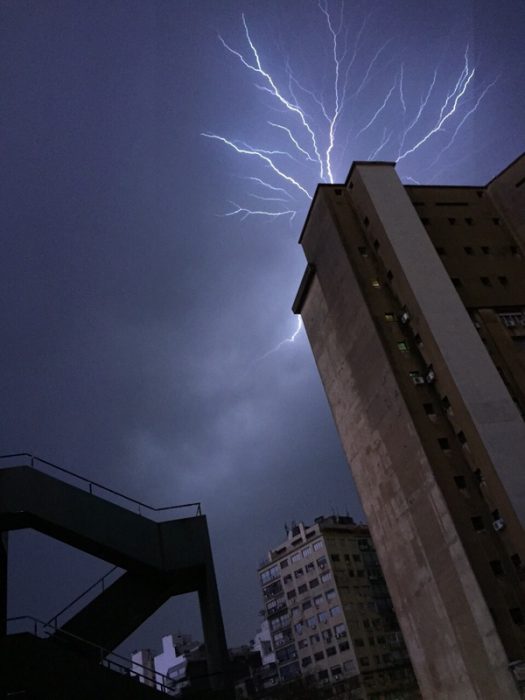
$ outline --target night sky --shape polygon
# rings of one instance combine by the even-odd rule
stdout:
[[[220,0],[4,0],[1,5],[2,183],[0,276],[2,319],[0,417],[0,453],[29,451],[157,507],[200,500],[208,518],[229,645],[247,642],[256,630],[262,605],[256,570],[266,551],[285,538],[284,524],[335,512],[363,517],[303,330],[289,343],[298,323],[290,310],[305,264],[297,239],[310,201],[301,191],[275,174],[259,157],[238,155],[228,144],[201,136],[213,133],[242,146],[289,151],[275,161],[312,194],[320,176],[316,164],[294,149],[286,133],[267,122],[285,125],[311,151],[298,119],[268,92],[266,84],[219,41],[253,61],[242,21],[242,12],[262,62],[289,101],[301,101],[323,149],[328,141],[319,100],[329,112],[334,103],[334,69],[330,30],[317,2]],[[344,180],[353,159],[367,159],[386,141],[377,158],[395,161],[403,151],[402,137],[435,81],[420,119],[405,136],[405,150],[415,145],[436,125],[442,105],[460,78],[468,45],[468,71],[475,69],[455,112],[427,142],[399,162],[398,173],[408,182],[483,185],[525,150],[523,33],[525,6],[522,0],[489,1],[403,0],[399,2],[344,3],[338,49],[347,35],[347,66],[357,45],[356,57],[349,71],[345,106],[338,120],[333,154],[334,180]],[[10,614],[49,618],[111,566],[25,530],[11,536]],[[121,648],[159,647],[161,634],[179,630],[200,634],[194,595],[169,603]],[[280,216],[223,216],[238,208],[292,213]],[[336,29],[340,26],[340,4],[328,5]],[[363,130],[386,100],[375,121]]]

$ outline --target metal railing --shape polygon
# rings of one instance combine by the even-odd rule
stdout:
[[[89,594],[100,587],[100,593],[104,592],[107,581],[116,571],[123,571],[120,567],[114,566],[101,577],[80,594],[77,596],[55,615],[46,624],[55,629],[58,629],[58,620],[67,612]]]
[[[55,629],[47,623],[30,616],[20,616],[7,619],[8,634],[15,634],[8,629],[16,625],[36,637],[43,639],[68,640],[90,652],[95,652],[98,659],[98,664],[110,670],[137,680],[146,684],[153,683],[156,690],[169,694],[173,694],[172,681],[166,676],[116,653],[105,649],[94,643],[72,634],[61,630],[57,633]]]
[[[136,510],[139,515],[144,515],[143,510],[153,515],[153,520],[160,519],[157,514],[165,514],[169,511],[173,511],[178,509],[189,508],[195,509],[195,516],[200,516],[202,513],[200,502],[188,503],[156,508],[108,487],[93,480],[88,479],[76,473],[29,453],[16,453],[12,454],[0,455],[0,468],[2,468],[2,462],[9,460],[24,458],[25,462],[13,466],[24,466],[32,468],[43,473],[46,473],[45,469],[39,468],[40,464],[66,475],[87,486],[87,490],[90,494],[103,497],[102,494],[110,494],[112,498],[104,498],[112,503],[115,497],[122,500],[128,509],[132,509],[127,504],[133,504],[133,510]]]

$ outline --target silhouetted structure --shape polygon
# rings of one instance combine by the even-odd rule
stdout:
[[[79,486],[74,486],[39,470],[35,466],[52,467],[58,477],[67,471],[28,455],[13,455],[19,466],[0,469],[0,530],[3,534],[2,583],[2,602],[4,609],[7,590],[7,530],[33,528],[54,538],[125,569],[125,573],[104,589],[80,610],[68,618],[66,609],[49,624],[32,621],[28,631],[4,636],[1,641],[2,672],[0,682],[3,691],[25,693],[22,697],[53,698],[126,698],[158,696],[158,692],[129,677],[129,668],[111,652],[171,596],[198,591],[211,686],[220,690],[227,682],[228,658],[206,520],[198,508],[196,517],[157,521],[158,517],[174,516],[174,509],[153,509],[68,472],[67,478],[75,477]],[[7,621],[4,614],[2,622],[5,630]]]
[[[525,653],[524,539],[525,497],[525,163],[524,155],[485,187],[402,186],[392,163],[354,162],[345,185],[318,187],[300,239],[309,264],[292,308],[301,314],[338,430],[359,492],[382,567],[424,697],[434,699],[517,698],[523,677]]]

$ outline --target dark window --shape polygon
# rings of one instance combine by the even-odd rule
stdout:
[[[467,255],[474,255],[474,250],[471,246],[467,246],[463,248],[465,249],[464,250]]]
[[[494,509],[491,514],[493,519],[494,520],[498,520],[502,517],[501,516],[498,509]]]
[[[320,681],[327,680],[329,676],[328,672],[327,670],[326,670],[319,671],[318,676],[318,677]],[[320,660],[318,659],[317,659],[315,660]]]
[[[368,255],[367,248],[364,246],[359,246],[358,249],[359,254],[363,257],[368,257]]]
[[[376,238],[373,243],[373,246],[376,251],[379,247],[379,245],[380,245],[378,240]]]
[[[462,489],[460,490],[466,489],[466,482],[465,478],[461,475],[456,475],[455,477],[454,475],[454,480],[458,489]]]
[[[479,516],[473,516],[475,517],[471,517],[471,519],[472,525],[475,531],[480,532],[484,530],[484,525],[483,518]]]
[[[469,217],[465,218],[465,223],[470,226],[472,226],[474,223],[473,219]]]
[[[519,250],[517,246],[512,245],[511,247],[510,245],[510,251],[513,256],[518,256],[520,255]]]
[[[436,252],[441,256],[445,256],[446,254],[446,252],[444,248],[439,246],[436,247]]]
[[[509,612],[515,624],[521,625],[524,621],[522,612],[520,608],[510,608]]]
[[[323,659],[324,657],[324,653],[323,651],[319,651],[314,654],[314,659],[317,661],[319,661]]]
[[[340,560],[340,556],[337,554],[332,554],[331,557],[332,561],[337,562],[341,561]]]
[[[442,405],[444,409],[444,410],[448,411],[451,407],[450,401],[449,401],[447,396],[443,396],[441,400]]]
[[[487,255],[490,254],[490,247],[488,246],[481,246],[481,251],[482,249],[483,254]]]
[[[449,224],[454,225],[456,223],[456,219],[452,217],[449,217],[448,220]]]
[[[450,448],[449,442],[447,438],[438,438],[438,442],[441,449],[444,450],[449,450]]]
[[[498,280],[502,286],[506,287],[507,285],[508,287],[508,278],[505,276],[498,276]]]
[[[481,277],[480,276],[480,280],[483,285],[487,287],[491,287],[492,286],[489,278],[485,276]]]
[[[349,642],[346,642],[346,641],[339,644],[339,648],[340,652],[341,652],[345,651],[349,649]]]
[[[342,189],[337,188],[334,190],[336,195],[339,196],[342,194]]]
[[[461,444],[461,445],[465,445],[467,441],[466,438],[466,437],[463,431],[459,431],[457,435],[458,439]]]
[[[364,217],[364,223],[365,227],[368,227],[370,222],[369,221],[368,217]]]
[[[414,340],[417,345],[422,345],[423,342],[419,334],[417,334],[414,336]]]
[[[500,225],[500,218],[496,217],[492,219],[494,224],[498,226]]]
[[[424,403],[423,406],[424,409],[426,414],[429,415],[435,415],[435,411],[434,407],[432,403]]]
[[[427,217],[421,217],[421,222],[426,226],[430,224],[430,219]]]
[[[502,565],[500,560],[491,560],[490,563],[491,568],[495,576],[502,576],[504,573]]]
[[[298,592],[300,594],[302,594],[307,591],[307,586],[308,585],[304,584],[300,586],[299,585]]]
[[[387,274],[387,278],[390,282],[393,278],[393,274],[390,269],[389,271],[388,269]]]
[[[326,650],[326,655],[327,657],[334,656],[337,652],[337,651],[336,647],[328,647]]]
[[[361,638],[356,638],[354,641],[354,646],[357,647],[363,647],[364,645],[364,640]]]
[[[460,278],[454,278],[454,276],[451,280],[453,284],[456,288],[458,288],[462,287],[462,284]]]
[[[319,585],[319,581],[316,577],[309,582],[309,587],[312,589],[318,586]]]
[[[520,555],[516,553],[510,557],[513,564],[517,569],[520,569],[522,564]]]

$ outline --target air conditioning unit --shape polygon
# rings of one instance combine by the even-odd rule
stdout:
[[[402,324],[405,324],[409,322],[410,318],[410,317],[407,311],[405,311],[400,314],[399,319]]]
[[[429,370],[428,370],[425,376],[425,379],[426,383],[431,384],[435,381],[436,376],[434,371],[431,369]]]
[[[492,524],[495,531],[498,532],[502,531],[505,527],[505,521],[501,518],[497,518],[499,519],[494,520]]]

